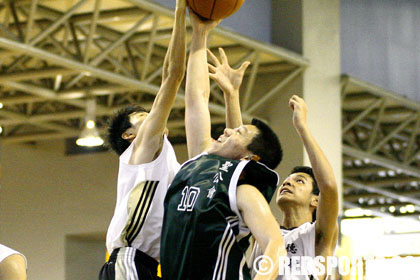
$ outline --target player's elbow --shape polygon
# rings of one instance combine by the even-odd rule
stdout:
[[[177,83],[181,83],[185,75],[185,69],[186,69],[184,64],[171,64],[173,65],[169,65],[166,69],[163,70],[163,76],[167,78],[166,79],[173,81]]]
[[[330,179],[328,180],[324,180],[321,182],[319,182],[319,187],[321,191],[322,192],[337,193],[338,191],[338,186],[335,179]]]
[[[190,109],[197,109],[202,107],[199,105],[203,105],[207,106],[208,102],[208,99],[209,91],[204,89],[199,89],[195,88],[192,90],[189,86],[186,91],[185,100],[185,106]]]

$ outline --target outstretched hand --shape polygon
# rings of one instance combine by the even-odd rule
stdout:
[[[244,62],[238,69],[234,69],[230,67],[227,56],[222,48],[219,48],[219,52],[221,59],[221,63],[218,59],[209,49],[207,51],[209,59],[213,64],[208,63],[209,71],[209,75],[212,80],[214,80],[224,93],[228,94],[234,91],[238,91],[241,85],[243,78],[245,72],[250,63],[249,61]]]
[[[293,112],[293,124],[295,128],[299,131],[300,131],[306,127],[307,111],[308,111],[307,106],[304,100],[300,97],[296,95],[294,95],[290,98],[289,102],[289,106]]]

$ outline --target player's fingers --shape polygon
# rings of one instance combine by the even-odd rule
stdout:
[[[222,63],[224,63],[228,64],[228,59],[226,53],[225,54],[224,49],[219,47],[218,49],[219,51],[220,57],[221,55]]]
[[[294,112],[295,107],[296,109],[297,103],[295,100],[292,99],[291,98],[289,102],[289,106]]]
[[[208,66],[209,72],[213,74],[216,73],[216,69],[218,69],[216,67],[208,63]]]
[[[220,63],[216,56],[209,50],[211,49],[207,49],[207,53],[209,58],[214,64],[215,65],[217,66],[221,64]]]
[[[209,73],[209,75],[210,79],[211,79],[217,82],[216,75],[217,74]]]
[[[250,61],[245,61],[240,67],[238,70],[242,72],[245,72],[249,65],[250,65]]]

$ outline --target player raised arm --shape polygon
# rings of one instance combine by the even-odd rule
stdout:
[[[258,272],[254,280],[267,279],[276,279],[279,271],[279,257],[288,255],[285,249],[285,245],[279,225],[275,219],[266,200],[263,196],[254,186],[248,185],[242,185],[237,188],[237,202],[238,210],[240,211],[245,223],[250,230],[253,236],[262,250],[264,256],[269,258],[272,262],[272,267],[270,264],[266,264],[267,271],[260,271],[263,272],[267,272],[271,267],[271,273],[264,275]],[[252,263],[250,267],[254,267]]]
[[[316,216],[316,256],[320,255],[327,256],[332,254],[337,240],[338,232],[338,226],[337,222],[338,214],[338,190],[336,180],[331,165],[311,133],[307,125],[306,119],[307,113],[307,106],[303,99],[295,95],[289,100],[289,105],[293,111],[293,124],[301,138],[310,160],[312,167],[320,192]]]
[[[164,61],[162,73],[162,82],[150,112],[142,124],[135,139],[135,147],[133,155],[138,163],[149,162],[155,158],[160,149],[163,140],[162,136],[165,130],[171,109],[174,103],[176,95],[184,76],[185,70],[186,51],[185,26],[186,0],[177,0],[176,5],[174,25],[170,42]]]
[[[199,154],[208,148],[212,141],[211,134],[211,125],[210,114],[208,106],[210,90],[209,81],[209,75],[207,63],[207,56],[206,52],[207,38],[209,33],[220,21],[202,20],[190,9],[190,16],[193,29],[187,71],[185,105],[186,103],[185,116],[185,121],[187,140],[188,153],[190,158]]]
[[[212,80],[214,80],[223,92],[226,106],[226,128],[235,128],[243,125],[240,106],[239,91],[243,78],[245,72],[250,63],[249,61],[245,61],[237,70],[230,67],[227,56],[222,48],[219,48],[219,52],[221,59],[221,63],[218,59],[209,49],[207,51],[209,59],[213,64],[208,64],[210,74],[209,75]]]

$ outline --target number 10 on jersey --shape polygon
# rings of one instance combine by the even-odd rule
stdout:
[[[182,191],[182,196],[181,201],[177,208],[178,211],[184,211],[191,212],[193,209],[199,195],[200,191],[200,189],[196,187],[192,187],[186,186]]]

